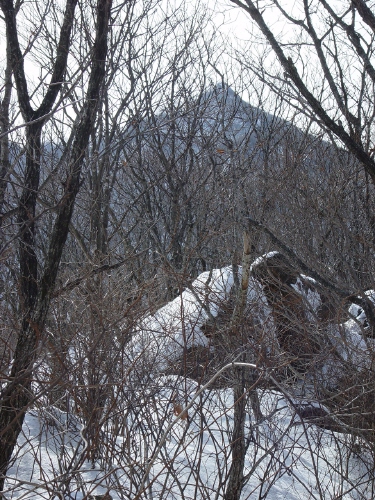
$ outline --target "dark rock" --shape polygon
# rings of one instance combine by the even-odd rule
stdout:
[[[317,333],[317,327],[311,319],[309,312],[309,305],[303,295],[292,286],[298,282],[304,286],[312,286],[309,282],[301,277],[298,271],[291,266],[283,255],[279,253],[273,253],[256,262],[252,267],[253,276],[262,284],[267,300],[272,310],[277,336],[281,349],[290,356],[292,366],[300,371],[305,372],[309,363],[315,355],[321,351],[321,343]]]

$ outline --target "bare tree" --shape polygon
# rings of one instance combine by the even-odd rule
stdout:
[[[373,29],[371,22],[373,14],[364,2],[344,2],[337,6],[326,0],[318,0],[314,2],[301,1],[293,6],[293,13],[284,2],[272,1],[270,5],[262,2],[231,0],[234,4],[240,7],[250,15],[271,47],[280,65],[278,73],[270,73],[266,65],[259,69],[262,78],[267,81],[273,76],[272,87],[287,98],[291,104],[301,108],[305,106],[320,125],[339,139],[358,160],[374,183],[375,179],[375,165],[372,152],[371,128],[373,121],[373,95],[372,91],[375,74],[372,61],[373,47],[372,41]],[[267,23],[265,15],[270,7],[274,8],[286,22],[298,31],[298,39],[286,39],[274,34]],[[314,70],[319,65],[319,75],[312,75],[307,64],[307,57],[314,62]],[[352,60],[356,61],[356,69],[353,71]]]
[[[301,456],[287,436],[292,431],[311,454],[316,483],[321,479],[314,460],[329,462],[307,424],[299,421],[298,390],[292,384],[302,360],[311,368],[322,353],[308,337],[311,332],[329,345],[325,329],[332,317],[311,321],[311,310],[289,282],[282,285],[265,268],[262,300],[248,306],[251,258],[275,247],[286,251],[287,260],[297,265],[292,279],[315,268],[315,280],[332,291],[339,302],[371,282],[372,250],[361,238],[373,235],[370,85],[363,83],[361,109],[354,110],[346,73],[338,81],[337,114],[331,110],[329,78],[320,88],[302,80],[304,59],[298,48],[279,46],[289,70],[275,76],[265,67],[253,67],[258,75],[278,92],[271,102],[265,86],[238,81],[236,90],[251,89],[258,100],[248,104],[228,87],[229,76],[221,71],[222,48],[213,36],[203,36],[208,14],[197,9],[188,15],[185,4],[162,11],[159,1],[99,3],[69,0],[64,14],[57,3],[34,4],[29,29],[16,32],[15,19],[24,21],[22,3],[0,0],[8,33],[8,64],[3,87],[1,114],[2,135],[0,188],[4,241],[1,256],[6,267],[2,282],[10,281],[4,292],[7,303],[0,327],[4,348],[0,420],[2,482],[27,409],[37,409],[43,424],[60,448],[59,460],[53,464],[53,478],[42,485],[50,494],[68,495],[79,489],[86,498],[97,484],[85,485],[80,470],[87,459],[104,474],[95,480],[112,487],[121,497],[239,498],[244,493],[264,498],[283,474],[298,482],[292,467]],[[158,354],[176,331],[165,322],[158,308],[187,288],[196,299],[192,280],[205,270],[205,299],[199,304],[208,316],[206,324],[193,324],[207,335],[209,347],[194,351],[186,340],[190,332],[182,299],[174,319],[182,322],[181,360],[169,359],[162,374],[147,344],[137,359],[131,356],[132,343],[148,321],[153,325],[149,336],[162,334]],[[215,319],[207,302],[213,268],[232,263],[234,285],[227,301],[212,304],[220,312]],[[359,1],[348,12],[341,13],[323,35],[322,45],[332,69],[346,66],[334,46],[351,11],[367,12]],[[234,359],[240,363],[258,363],[255,377],[238,365],[222,379],[214,375]],[[20,61],[34,55],[42,61],[39,76],[28,79]],[[358,395],[355,388],[335,394],[334,417],[341,403],[349,408]],[[370,403],[372,371],[357,375],[356,388],[365,379],[369,383],[360,404]],[[338,146],[327,142],[331,121],[340,129]],[[345,466],[340,463],[341,493],[363,486],[345,483]],[[296,127],[306,103],[311,106],[304,132]],[[287,405],[297,410],[283,428],[278,421]],[[211,375],[219,382],[214,388],[198,387]],[[313,37],[308,18],[295,25]],[[75,440],[73,454],[64,441],[71,429]],[[326,98],[318,110],[309,95]],[[283,120],[287,96],[294,110]],[[255,313],[268,301],[267,319]],[[18,100],[12,99],[12,72]],[[359,43],[369,43],[358,27]],[[211,458],[214,465],[208,477],[206,465]],[[253,2],[237,2],[249,10]],[[18,301],[14,290],[19,286],[22,293]],[[152,312],[163,321],[154,324]],[[358,140],[358,118],[363,126]],[[371,427],[371,417],[360,422]],[[61,29],[60,44],[54,33]],[[317,134],[316,121],[324,128]],[[266,102],[268,113],[259,108]],[[19,259],[20,273],[13,264]],[[339,357],[340,349],[329,348]],[[314,496],[324,498],[322,489]]]
[[[107,53],[107,43],[111,5],[111,0],[99,0],[96,6],[96,31],[90,59],[92,67],[87,87],[86,96],[72,141],[72,148],[68,158],[64,192],[56,209],[56,214],[44,264],[40,273],[36,247],[36,209],[40,178],[41,154],[41,136],[44,125],[52,111],[63,85],[71,43],[71,35],[77,4],[77,0],[69,0],[66,6],[50,82],[47,90],[39,106],[34,110],[28,89],[23,56],[20,45],[16,19],[16,11],[12,1],[3,0],[0,5],[5,19],[7,39],[9,46],[12,71],[17,91],[18,103],[25,123],[26,143],[26,166],[18,212],[20,283],[20,302],[22,314],[21,324],[8,383],[3,386],[1,397],[0,428],[1,430],[0,489],[3,488],[5,475],[11,455],[21,428],[25,413],[32,398],[31,385],[33,369],[43,337],[43,331],[60,263],[62,253],[68,233],[76,197],[80,187],[80,176],[87,145],[94,122],[100,90],[105,74],[105,65]]]

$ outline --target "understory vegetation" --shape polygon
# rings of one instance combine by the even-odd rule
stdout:
[[[34,1],[0,0],[1,60],[0,125],[0,498],[123,499],[368,499],[374,497],[375,391],[375,216],[374,61],[375,5],[372,0],[297,0],[292,11],[288,1],[232,0],[214,5],[186,2],[99,0]],[[224,20],[230,11],[247,20],[247,40],[237,39]]]

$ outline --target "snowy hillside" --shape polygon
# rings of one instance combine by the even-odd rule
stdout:
[[[295,499],[348,498],[372,498],[373,483],[370,454],[358,444],[354,453],[350,437],[323,430],[312,425],[304,425],[284,397],[277,392],[265,391],[260,394],[262,412],[267,416],[264,422],[256,424],[250,410],[246,422],[246,436],[247,448],[245,470],[246,483],[241,498]],[[156,447],[158,438],[171,420],[170,401],[171,391],[160,391],[152,419],[142,425],[137,414],[129,415],[133,457],[129,457],[124,449],[127,436],[106,436],[106,441],[113,443],[115,452],[108,461],[103,457],[95,467],[85,460],[85,444],[79,431],[46,422],[47,409],[37,416],[32,412],[28,414],[19,444],[18,459],[9,472],[7,498],[52,498],[60,492],[64,498],[87,498],[87,493],[103,494],[107,491],[116,499],[136,498],[137,487],[142,479],[146,464]],[[191,413],[189,422],[177,423],[172,430],[146,481],[150,485],[140,498],[170,499],[223,498],[223,485],[231,462],[227,452],[233,420],[233,398],[230,390],[220,391],[206,391]],[[29,489],[30,495],[24,496]]]
[[[187,348],[211,345],[201,327],[211,318],[216,318],[225,303],[229,302],[235,278],[231,266],[202,274],[178,297],[138,324],[131,340],[124,348],[124,363],[129,366],[128,377],[115,383],[112,399],[108,399],[97,436],[99,453],[93,454],[88,439],[89,424],[76,411],[64,412],[53,406],[36,405],[27,415],[6,485],[6,498],[59,498],[82,499],[108,493],[112,499],[223,499],[232,463],[231,445],[234,428],[234,401],[232,388],[218,388],[206,383],[206,389],[197,381],[166,373],[171,362],[178,360]],[[244,435],[246,451],[241,499],[373,499],[374,480],[372,455],[367,441],[349,434],[336,432],[312,423],[317,416],[325,414],[326,409],[310,397],[313,392],[307,379],[292,387],[274,380],[272,373],[260,366],[257,372],[266,383],[259,385],[257,392],[260,413],[254,414],[251,386],[243,393],[246,400]],[[359,371],[371,365],[372,344],[362,336],[363,312],[353,306],[349,309],[353,317],[341,325],[331,325],[331,341],[342,359],[356,365]],[[253,312],[256,324],[261,325],[274,343],[277,330],[267,298],[259,281],[252,277],[248,289],[248,306]],[[306,304],[312,323],[320,304],[319,294],[305,284],[314,281],[302,275],[293,287]],[[333,369],[334,352],[321,368],[321,374]],[[253,268],[267,259],[272,253],[253,263]],[[148,379],[142,386],[140,381],[141,374]],[[233,372],[235,367],[229,365],[225,371]],[[250,366],[243,369],[255,372]]]

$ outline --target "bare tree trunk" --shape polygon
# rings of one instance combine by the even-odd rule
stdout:
[[[245,380],[243,367],[235,369],[234,378],[235,376],[234,395],[234,414],[233,431],[231,445],[231,450],[232,460],[226,489],[224,497],[225,500],[239,500],[243,485],[243,473],[246,450],[246,446],[244,433],[246,410]]]
[[[247,397],[246,390],[247,384],[243,367],[234,369],[234,413],[233,432],[231,446],[232,461],[226,491],[224,496],[225,500],[239,500],[242,491],[244,474],[243,473],[246,452],[245,433],[246,403]],[[243,326],[243,318],[245,310],[250,276],[251,252],[251,246],[250,235],[248,231],[244,231],[243,238],[242,275],[234,311],[231,324],[230,334],[239,336],[239,331]],[[257,420],[261,417],[260,406],[256,389],[251,389],[250,398],[254,414]],[[247,361],[245,352],[241,361],[245,362]]]
[[[9,127],[9,111],[12,87],[12,68],[9,43],[7,43],[7,49],[6,53],[7,57],[7,62],[5,71],[4,86],[4,97],[0,105],[0,133],[2,136],[0,140],[0,228],[3,220],[3,214],[5,195],[10,168],[9,151],[9,139],[8,135]]]
[[[232,319],[231,330],[233,331],[237,329],[241,324],[241,323],[246,305],[250,274],[251,258],[251,248],[250,235],[249,231],[243,231],[243,245],[242,268],[242,274],[240,288],[238,294]]]
[[[21,229],[20,248],[20,262],[23,320],[17,343],[11,374],[10,381],[3,391],[0,410],[0,491],[3,491],[5,476],[13,450],[22,427],[25,413],[32,398],[31,387],[31,380],[33,369],[41,343],[44,326],[60,263],[62,253],[68,233],[75,201],[80,185],[80,175],[85,153],[95,118],[100,89],[105,75],[105,64],[107,53],[108,22],[111,8],[111,0],[97,0],[97,25],[96,36],[92,54],[92,68],[85,102],[80,121],[77,127],[69,163],[70,167],[64,193],[57,210],[57,215],[50,239],[49,248],[42,276],[38,278],[37,261],[35,248],[35,216],[36,200],[39,184],[40,152],[40,140],[43,120],[27,126],[27,163],[25,185],[19,208],[19,221]],[[57,93],[48,91],[37,113],[32,112],[26,85],[26,81],[22,66],[17,58],[20,54],[12,2],[6,0],[2,0],[0,4],[7,21],[7,35],[16,58],[13,62],[13,71],[19,71],[16,81],[20,106],[26,119],[35,118],[38,113],[44,115],[51,109]],[[70,30],[77,0],[69,0],[62,29],[55,69],[52,79],[61,82],[66,65],[70,42]]]

